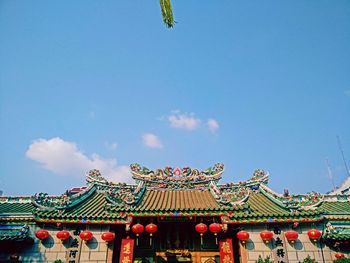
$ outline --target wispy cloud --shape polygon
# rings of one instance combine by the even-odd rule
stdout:
[[[214,133],[219,129],[219,125],[218,121],[212,118],[210,118],[209,120],[208,118],[207,125],[209,130],[213,133]]]
[[[142,135],[143,143],[146,146],[150,148],[163,148],[163,145],[159,138],[155,134],[149,133],[147,133]]]
[[[344,93],[346,96],[350,96],[350,89],[346,90],[345,89]]]
[[[193,113],[190,114],[186,113],[182,113],[179,111],[173,111],[171,114],[166,117],[169,122],[171,127],[182,129],[190,130],[194,130],[198,128],[200,125],[201,121],[199,118],[195,117],[195,114]]]
[[[91,119],[95,119],[96,115],[95,111],[91,110],[89,112],[89,116]]]
[[[132,181],[128,166],[119,166],[116,159],[107,159],[101,158],[98,154],[94,153],[90,156],[88,156],[81,151],[74,142],[66,141],[58,137],[48,139],[38,139],[33,141],[29,146],[26,152],[26,157],[40,164],[44,168],[58,175],[75,176],[83,176],[88,171],[92,169],[99,169],[104,177],[113,181],[128,182]]]
[[[104,144],[107,149],[112,150],[116,150],[118,146],[119,145],[115,142],[105,142],[105,144]]]

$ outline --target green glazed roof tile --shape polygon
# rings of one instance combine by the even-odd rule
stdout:
[[[26,225],[20,225],[22,226],[16,225],[0,225],[0,241],[21,241],[30,238],[29,235],[29,227]]]
[[[18,203],[11,202],[7,203],[0,203],[0,217],[1,215],[12,214],[31,214],[31,213],[34,208],[34,207],[31,202],[23,203]]]

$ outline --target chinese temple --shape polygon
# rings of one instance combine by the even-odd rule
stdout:
[[[30,197],[16,196],[0,196],[0,262],[49,262],[86,263],[119,262],[123,263],[146,262],[244,263],[262,262],[296,263],[308,258],[318,262],[332,262],[338,258],[350,258],[350,187],[345,187],[340,191],[323,194],[312,192],[305,194],[290,194],[287,190],[282,194],[277,193],[268,187],[269,174],[261,170],[256,170],[248,180],[241,182],[219,183],[225,167],[219,163],[203,171],[188,167],[151,170],[136,163],[130,166],[134,184],[119,183],[107,181],[98,170],[91,170],[86,176],[86,186],[72,189],[59,196],[51,196],[45,193],[39,193]]]

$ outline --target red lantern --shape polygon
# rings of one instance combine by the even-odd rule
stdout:
[[[57,232],[56,237],[62,241],[64,241],[70,238],[70,233],[68,231],[64,230]]]
[[[36,231],[35,235],[38,239],[42,240],[47,239],[50,235],[48,231],[46,230],[39,230],[37,231]]]
[[[215,234],[216,234],[222,230],[222,228],[220,224],[216,223],[213,223],[209,225],[209,228],[210,232],[214,233]]]
[[[138,238],[139,234],[141,234],[144,230],[144,226],[141,224],[138,223],[132,226],[132,232],[134,232],[135,233],[137,237],[136,242],[137,247],[138,245]]]
[[[310,239],[312,240],[316,240],[320,239],[321,235],[321,232],[320,231],[315,229],[312,229],[307,232],[307,233]]]
[[[206,224],[202,223],[200,223],[195,226],[195,230],[202,235],[206,232],[207,232],[208,228]]]
[[[144,226],[141,224],[138,223],[132,226],[132,232],[134,232],[138,237],[144,230]]]
[[[93,234],[89,231],[88,230],[81,232],[80,235],[79,235],[82,240],[87,241],[91,240],[93,238]]]
[[[213,223],[209,225],[209,228],[210,232],[214,233],[216,243],[217,245],[217,233],[219,233],[222,229],[221,225],[217,223]]]
[[[293,230],[290,230],[285,232],[285,236],[289,242],[294,243],[298,238],[298,234],[297,232]]]
[[[146,225],[145,229],[148,234],[149,232],[151,237],[155,232],[157,232],[158,227],[157,226],[156,224],[151,223],[147,225]]]
[[[111,232],[104,232],[101,236],[102,240],[104,240],[106,242],[110,242],[114,240],[115,236],[115,234]]]
[[[157,232],[158,227],[157,226],[156,224],[151,223],[147,225],[146,225],[145,229],[147,233],[148,232],[150,235],[150,247],[152,244],[152,237],[155,232]]]
[[[201,240],[201,244],[203,244],[203,235],[206,231],[207,233],[208,228],[206,224],[202,223],[200,223],[196,225],[195,228],[196,232],[200,233]]]
[[[261,239],[266,243],[267,243],[272,240],[273,236],[273,233],[270,231],[265,230],[261,232],[260,235]]]
[[[335,257],[338,259],[343,258],[346,256],[342,253],[338,252],[335,254]]]
[[[239,240],[243,243],[245,243],[248,239],[249,241],[249,233],[246,231],[242,230],[238,232],[237,235],[236,235]]]

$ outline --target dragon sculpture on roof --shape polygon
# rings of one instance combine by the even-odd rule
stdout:
[[[224,165],[220,163],[215,164],[214,166],[202,171],[188,167],[181,168],[177,167],[175,168],[167,166],[163,169],[158,169],[154,171],[140,165],[136,163],[130,165],[131,171],[133,178],[137,181],[144,181],[149,188],[159,188],[182,189],[193,189],[202,187],[207,186],[210,181],[218,181],[221,177],[221,175],[224,171]]]

